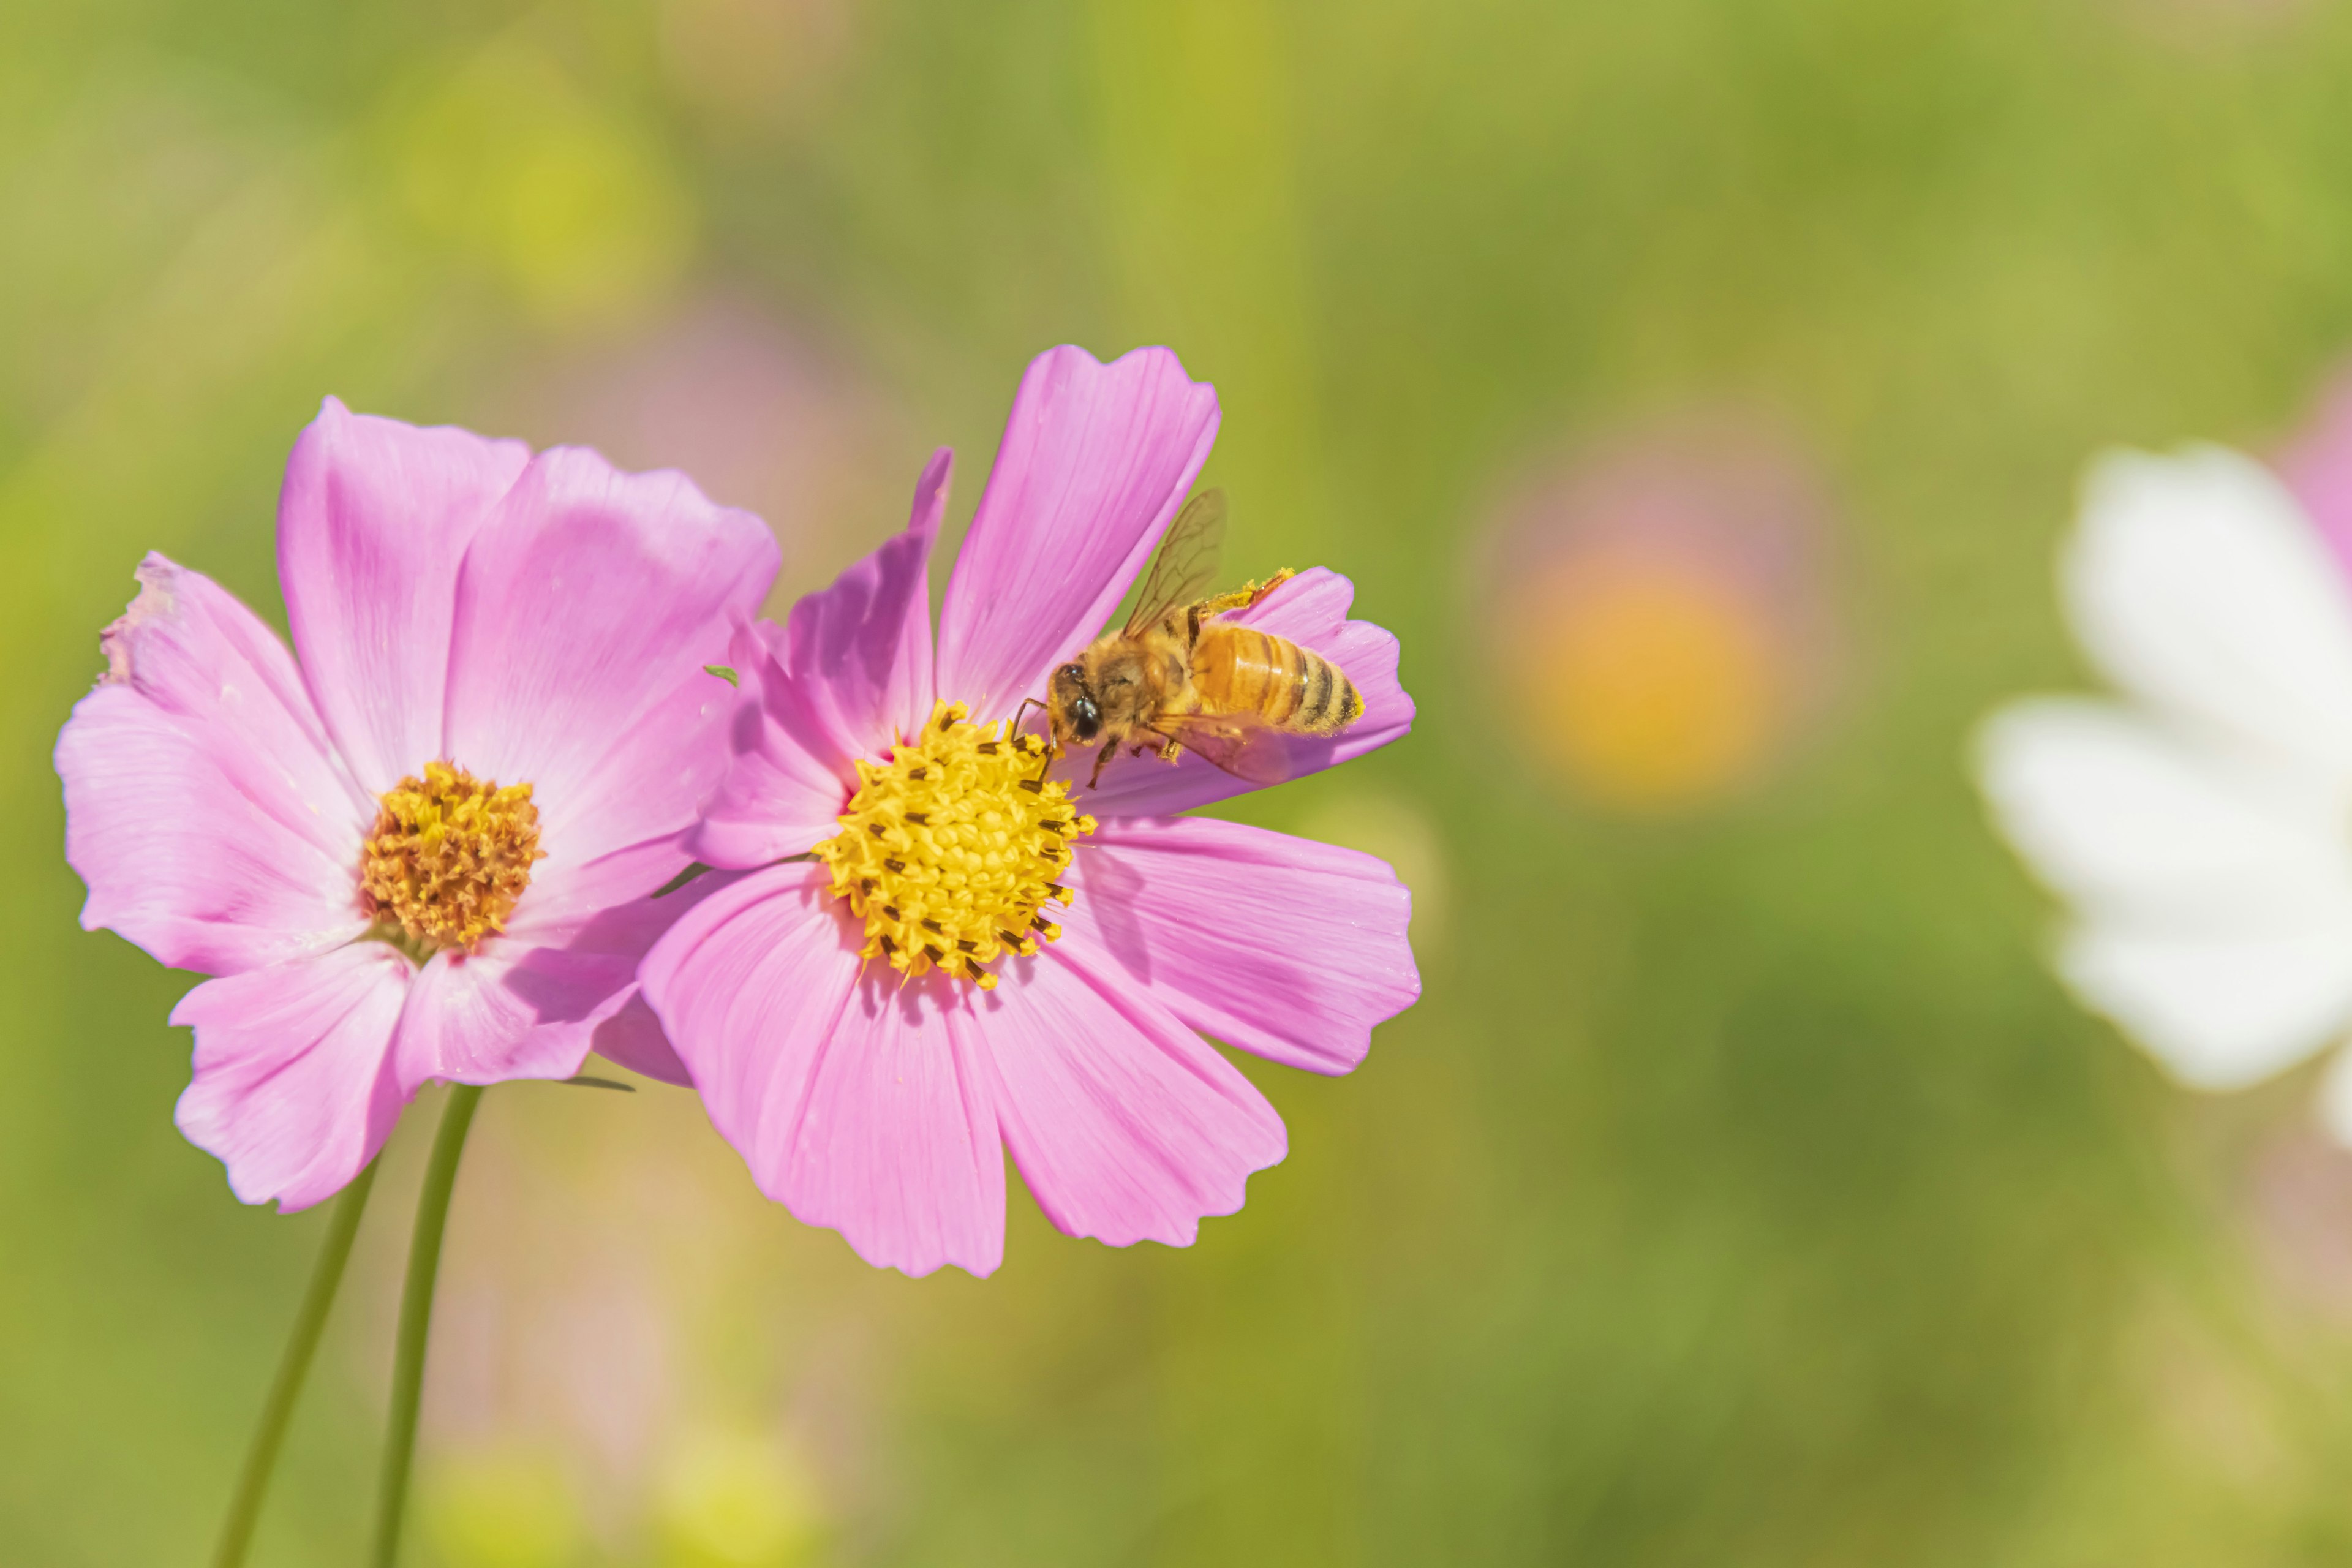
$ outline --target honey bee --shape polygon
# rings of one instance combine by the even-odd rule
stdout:
[[[1104,636],[1052,674],[1045,704],[1055,744],[1101,745],[1088,788],[1123,745],[1174,763],[1181,748],[1191,750],[1230,773],[1256,784],[1287,777],[1290,738],[1336,735],[1361,715],[1365,705],[1351,680],[1331,661],[1285,638],[1219,618],[1258,603],[1294,574],[1286,568],[1261,585],[1196,598],[1213,575],[1227,512],[1221,489],[1195,495],[1177,517],[1161,545],[1134,611],[1120,632]]]

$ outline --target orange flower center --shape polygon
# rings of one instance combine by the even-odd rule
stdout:
[[[420,962],[440,949],[457,947],[470,952],[487,936],[500,931],[530,881],[531,866],[545,855],[539,847],[538,814],[528,782],[502,787],[438,760],[383,795],[378,816],[362,846],[362,896],[363,909],[378,922],[376,934],[401,946]]]

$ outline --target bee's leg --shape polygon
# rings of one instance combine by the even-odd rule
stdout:
[[[1025,749],[1026,742],[1020,726],[1031,706],[1046,709],[1049,720],[1048,735],[1041,741],[1038,749],[1041,763],[1037,778],[1042,781],[1059,752],[1058,738],[1051,733],[1051,709],[1045,702],[1033,697],[1024,700],[1011,722],[1008,732],[1015,746]]]
[[[1157,752],[1160,760],[1171,765],[1179,761],[1182,752],[1181,743],[1173,738],[1164,739]]]
[[[1100,775],[1108,763],[1118,752],[1118,745],[1106,742],[1099,752],[1087,786],[1090,791],[1097,786]]]
[[[1046,708],[1047,704],[1041,700],[1032,697],[1024,700],[1010,723],[1007,733],[1011,737],[1018,737],[1022,732],[1021,725],[1031,707]]]

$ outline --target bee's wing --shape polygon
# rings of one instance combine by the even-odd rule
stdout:
[[[1237,777],[1262,786],[1285,782],[1297,772],[1293,736],[1252,715],[1237,713],[1216,714],[1162,714],[1157,721],[1158,731]]]
[[[1214,576],[1224,531],[1226,507],[1223,489],[1213,489],[1197,493],[1185,504],[1164,536],[1135,608],[1126,624],[1124,636],[1133,637],[1172,607],[1200,598]]]

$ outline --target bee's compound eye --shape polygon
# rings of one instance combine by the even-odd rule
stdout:
[[[1071,703],[1068,711],[1074,731],[1080,742],[1092,742],[1099,732],[1101,722],[1099,709],[1091,698],[1081,697]]]
[[[1084,671],[1079,664],[1074,662],[1064,665],[1055,672],[1058,679],[1072,682],[1077,682],[1083,679]]]

